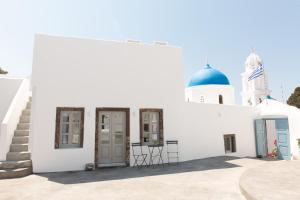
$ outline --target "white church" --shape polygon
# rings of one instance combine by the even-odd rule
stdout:
[[[182,57],[182,49],[162,42],[147,44],[132,40],[125,42],[107,41],[53,36],[38,34],[35,38],[33,57],[32,75],[31,79],[5,76],[0,76],[0,87],[6,97],[0,100],[0,178],[15,177],[33,173],[85,170],[87,164],[93,164],[97,167],[131,166],[135,165],[132,143],[138,143],[147,155],[149,146],[160,146],[163,162],[167,162],[166,141],[178,141],[179,162],[216,156],[257,157],[262,158],[269,157],[290,160],[299,158],[298,141],[300,137],[300,112],[297,108],[286,105],[272,98],[267,83],[267,78],[261,58],[253,51],[245,61],[245,72],[241,74],[243,87],[242,95],[243,105],[236,104],[234,87],[226,75],[210,64],[205,65],[194,74],[186,86],[184,78],[184,69]],[[149,155],[145,159],[146,164],[150,162]]]

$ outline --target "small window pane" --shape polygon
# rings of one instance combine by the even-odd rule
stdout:
[[[78,122],[76,123],[80,122],[81,118],[81,113],[79,112],[75,112],[72,114],[73,120],[72,118],[72,122]]]
[[[69,133],[69,124],[62,124],[62,133]]]
[[[149,123],[149,113],[143,113],[144,118],[143,116],[143,122],[145,123]]]
[[[80,132],[80,124],[78,123],[74,124],[72,124],[72,134],[79,134]]]
[[[102,124],[101,127],[101,132],[109,132],[109,124]]]
[[[79,144],[80,138],[80,136],[78,135],[73,135],[72,142],[74,144]]]
[[[158,131],[158,125],[156,124],[152,124],[152,131],[155,133],[159,132]]]
[[[106,124],[110,123],[109,122],[109,115],[107,114],[102,114],[101,117],[101,123]]]
[[[69,122],[69,114],[65,112],[62,112],[62,121],[65,122]]]
[[[155,113],[151,113],[152,121],[152,123],[154,123],[158,122],[158,114],[156,111]]]
[[[149,124],[144,124],[144,130],[145,132],[149,132]]]
[[[62,135],[62,144],[68,144],[68,135]]]

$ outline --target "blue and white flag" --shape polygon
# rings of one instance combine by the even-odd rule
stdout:
[[[248,81],[250,81],[257,78],[258,77],[264,74],[264,67],[261,65],[259,66],[254,70],[250,76],[249,75]]]

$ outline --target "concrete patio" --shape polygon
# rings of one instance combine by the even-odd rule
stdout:
[[[267,162],[261,165],[256,166],[248,170],[241,176],[240,181],[240,186],[243,193],[248,199],[258,200],[262,199],[283,200],[281,199],[290,200],[300,200],[300,160],[288,161],[280,160],[282,161],[271,162]]]
[[[35,174],[23,178],[15,179],[0,180],[0,200],[20,199],[24,200],[65,199],[79,200],[88,199],[113,199],[148,200],[162,199],[166,200],[173,199],[245,199],[240,190],[239,185],[240,176],[248,169],[266,162],[261,160],[246,158],[241,159],[232,157],[216,157],[181,163],[177,166],[176,165],[152,168],[115,168],[99,169],[95,171],[87,172],[69,172],[57,173]]]

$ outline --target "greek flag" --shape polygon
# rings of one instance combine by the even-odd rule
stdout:
[[[257,78],[258,77],[262,75],[263,75],[264,71],[264,67],[261,65],[259,66],[254,70],[250,76],[249,75],[248,81],[250,81]]]

